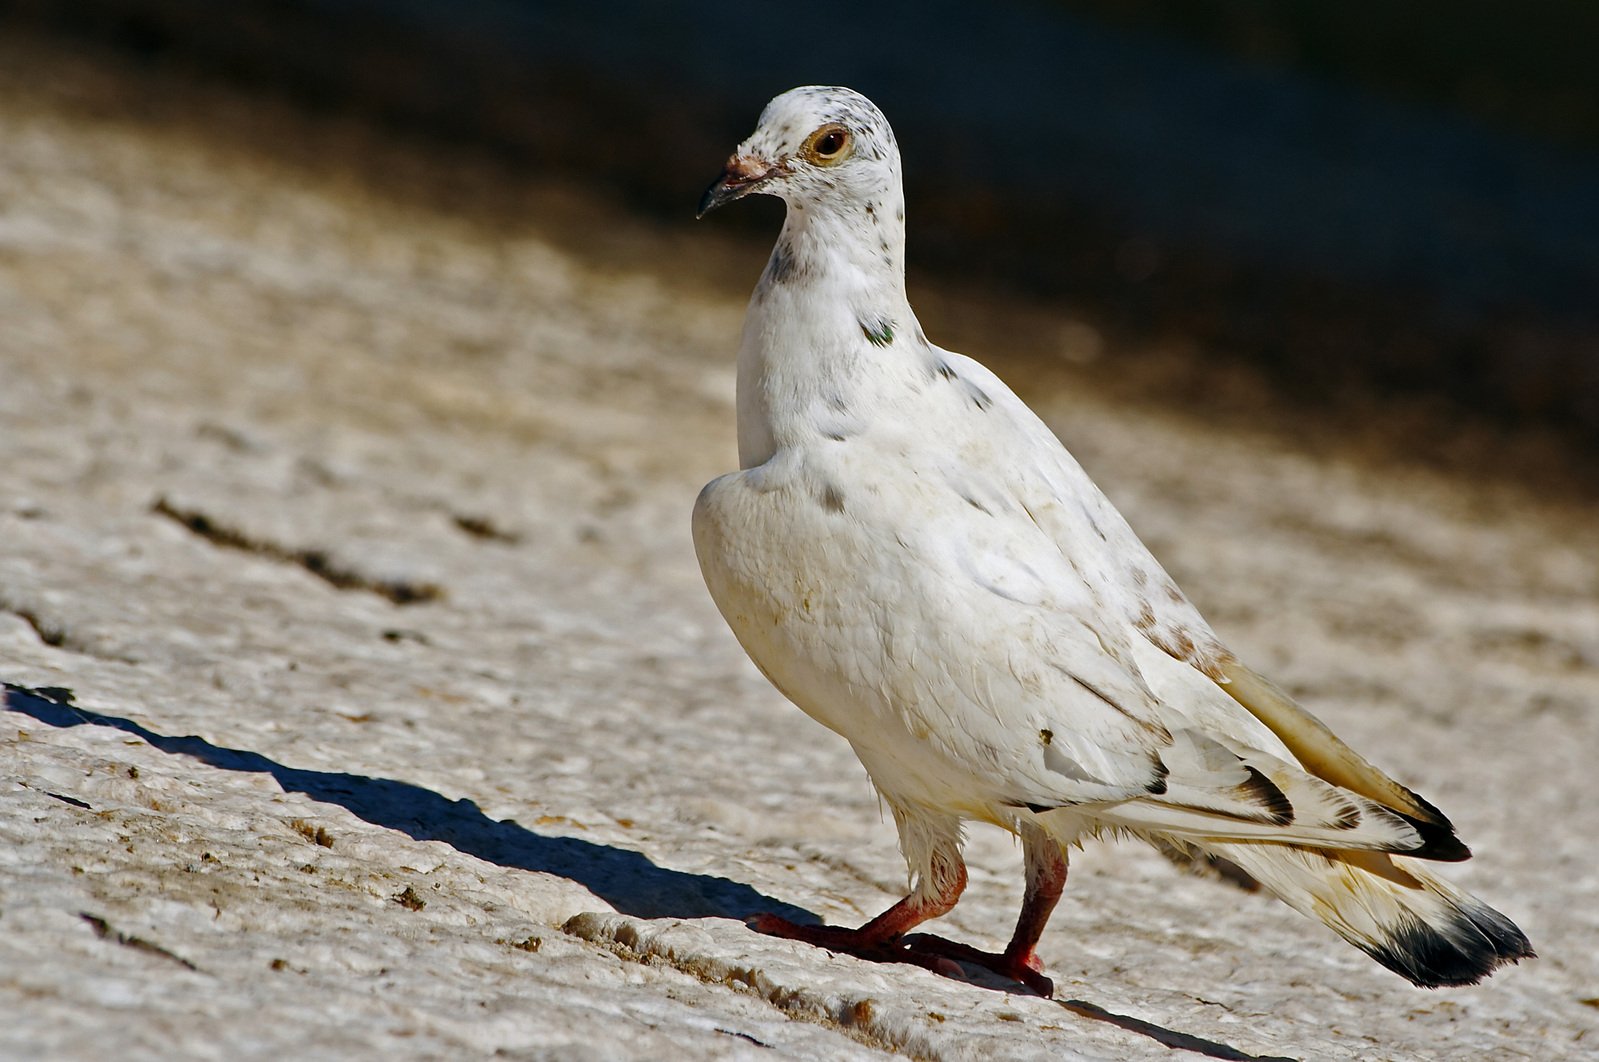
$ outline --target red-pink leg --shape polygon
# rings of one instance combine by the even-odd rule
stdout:
[[[1012,938],[1003,955],[1005,967],[1002,972],[1033,987],[1045,996],[1053,995],[1053,984],[1043,973],[1043,966],[1036,953],[1036,946],[1063,892],[1067,876],[1067,864],[1063,850],[1055,840],[1039,831],[1024,830],[1024,848],[1027,870],[1027,879],[1023,905]]]
[[[913,963],[944,973],[955,972],[943,956],[906,949],[902,939],[909,930],[925,921],[943,915],[954,907],[966,885],[966,868],[957,853],[935,852],[925,883],[919,883],[917,890],[859,928],[801,925],[774,915],[759,915],[750,920],[751,927],[762,933],[800,941],[872,961]]]
[[[1040,830],[1029,825],[1022,830],[1026,868],[1026,886],[1024,901],[1012,939],[1003,953],[997,955],[928,934],[918,934],[906,940],[907,946],[915,951],[932,953],[981,966],[1026,985],[1047,997],[1053,994],[1053,982],[1045,975],[1035,949],[1049,918],[1062,894],[1067,876],[1067,864],[1059,844]]]
[[[1067,876],[1067,865],[1063,850],[1055,840],[1042,832],[1029,829],[1023,833],[1027,877],[1024,901],[1012,939],[1004,954],[1007,959],[1035,972],[1042,972],[1042,965],[1036,955],[1035,948],[1051,915],[1063,892]]]

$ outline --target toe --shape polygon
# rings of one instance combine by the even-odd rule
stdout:
[[[762,913],[746,919],[746,925],[757,932],[768,935],[792,938],[801,935],[802,927],[784,918],[772,914]]]

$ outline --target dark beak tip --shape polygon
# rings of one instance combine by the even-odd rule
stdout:
[[[715,185],[702,196],[695,213],[695,220],[700,220],[711,211],[720,205],[715,196]]]
[[[737,186],[729,184],[728,175],[724,173],[712,182],[700,199],[696,213],[696,220],[701,219],[707,214],[718,207],[738,197],[739,193]]]
[[[777,171],[773,168],[763,173],[737,172],[730,169],[724,171],[709,187],[700,200],[696,214],[696,220],[702,218],[712,210],[757,191]]]

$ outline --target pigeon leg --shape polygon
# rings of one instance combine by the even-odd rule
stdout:
[[[908,931],[925,921],[945,914],[955,906],[967,882],[966,868],[958,855],[936,850],[929,869],[922,879],[930,885],[928,892],[920,888],[859,928],[853,929],[831,926],[801,925],[775,915],[761,914],[750,920],[751,927],[760,933],[796,940],[875,962],[902,962],[923,966],[941,973],[958,973],[946,957],[936,952],[907,948],[903,938]]]
[[[981,966],[1025,985],[1047,998],[1053,995],[1053,983],[1044,973],[1035,949],[1049,918],[1062,894],[1067,876],[1067,861],[1059,843],[1039,829],[1028,824],[1022,830],[1026,868],[1026,886],[1024,901],[1012,939],[1003,953],[995,954],[929,934],[916,934],[904,942],[913,951],[936,955]]]
[[[1029,826],[1023,832],[1027,879],[1023,905],[1013,937],[1004,954],[1006,960],[1020,969],[1028,970],[1041,977],[1042,965],[1034,950],[1049,919],[1063,892],[1068,872],[1065,851],[1056,840],[1037,828]]]

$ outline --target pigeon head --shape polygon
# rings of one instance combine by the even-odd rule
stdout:
[[[733,152],[722,174],[704,194],[697,216],[752,193],[776,195],[792,205],[832,200],[865,202],[899,190],[899,155],[892,131],[881,111],[866,96],[845,87],[809,86],[790,90],[774,98],[762,112],[756,130]]]

